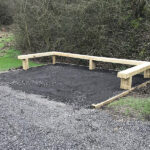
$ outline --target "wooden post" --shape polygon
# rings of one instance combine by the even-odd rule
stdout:
[[[24,70],[28,70],[29,68],[29,63],[28,59],[24,59],[22,62],[23,64],[23,68]]]
[[[56,64],[56,56],[52,56],[52,63],[53,65]]]
[[[121,79],[121,83],[120,88],[123,89],[131,89],[132,85],[132,77],[130,77],[126,79],[122,78]]]
[[[94,61],[90,59],[89,62],[89,70],[92,70],[96,68],[96,66],[94,62],[92,62]]]
[[[145,71],[144,72],[144,78],[150,78],[150,69],[149,69]]]
[[[122,93],[120,93],[120,94],[113,97],[103,102],[97,104],[93,104],[91,105],[95,108],[99,108],[103,107],[103,106],[108,104],[114,101],[123,97],[127,95],[131,92],[136,89],[139,89],[146,86],[146,85],[150,83],[150,81],[146,81],[148,82],[145,82],[137,86],[132,88],[129,90],[127,90]]]

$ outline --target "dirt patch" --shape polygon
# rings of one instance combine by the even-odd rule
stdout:
[[[150,97],[150,83],[148,84],[146,84],[148,85],[139,89],[134,90],[133,92],[129,94],[129,96],[138,97],[140,97],[145,98]]]
[[[49,65],[40,67],[32,68],[27,71],[10,71],[9,73],[5,73],[0,75],[0,82],[6,83],[14,89],[23,91],[27,93],[42,95],[46,98],[52,100],[69,104],[76,108],[92,106],[90,105],[102,102],[109,98],[118,94],[124,91],[120,89],[120,80],[117,76],[117,72],[113,71],[103,70],[99,70],[89,71],[87,67],[57,64],[58,65]],[[141,74],[133,78],[133,86],[135,86],[146,81]]]

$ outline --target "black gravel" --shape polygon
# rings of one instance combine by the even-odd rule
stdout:
[[[86,109],[82,108],[77,110],[70,105],[64,103],[58,102],[52,100],[50,101],[37,95],[29,94],[20,91],[16,91],[6,85],[4,86],[0,81],[0,150],[150,150],[150,122],[145,122],[133,120],[129,120],[118,116],[114,118],[108,111],[91,109]]]
[[[99,103],[109,98],[122,92],[123,90],[120,89],[120,80],[117,76],[117,72],[113,71],[103,70],[99,70],[89,71],[87,67],[83,67],[68,65],[62,65],[58,64],[56,65],[49,65],[40,67],[32,68],[27,71],[12,71],[0,75],[0,82],[6,83],[11,87],[16,90],[20,90],[24,92],[29,93],[41,95],[50,100],[55,100],[53,101],[61,102],[72,105],[75,108],[79,108],[83,107],[85,108],[93,104]],[[145,81],[146,81],[141,74],[133,78],[133,86],[137,85]]]

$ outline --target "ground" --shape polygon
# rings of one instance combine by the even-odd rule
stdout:
[[[14,35],[10,32],[0,32],[0,71],[6,71],[10,69],[20,68],[22,65],[21,59],[20,61],[19,59],[18,61],[17,56],[20,55],[20,51],[15,48],[14,47]],[[30,63],[29,61],[30,67],[39,66],[43,64],[41,64],[30,61]]]
[[[113,149],[118,150],[130,150],[134,149],[139,150],[150,150],[150,122],[145,122],[134,120],[129,120],[125,118],[119,116],[115,117],[105,110],[86,109],[82,108],[83,109],[76,110],[70,105],[43,98],[39,95],[28,94],[23,92],[14,90],[6,85],[0,85],[0,120],[1,124],[0,129],[0,150],[20,150],[51,150],[75,150],[79,149],[88,150],[109,150]]]
[[[95,94],[98,97],[103,94],[107,97],[112,96],[103,93],[112,93],[109,91],[119,92],[119,81],[116,76],[116,72],[100,70],[90,71],[85,67],[81,67],[66,65],[57,65],[49,65],[40,67],[32,68],[27,71],[19,70],[1,74],[0,77],[0,120],[1,124],[0,129],[0,149],[5,150],[11,149],[34,150],[47,150],[51,149],[56,150],[75,150],[80,149],[91,150],[95,150],[99,149],[104,150],[114,149],[116,150],[125,149],[150,150],[150,121],[142,121],[135,119],[113,114],[108,110],[97,110],[88,108],[89,104],[95,100]],[[99,86],[107,87],[100,92]],[[143,78],[138,76],[136,82]],[[87,90],[91,94],[87,96]],[[42,91],[38,94],[36,91]],[[44,93],[45,90],[50,92]],[[103,79],[107,78],[107,80]]]
[[[119,87],[120,81],[117,79],[115,71],[101,70],[90,71],[85,67],[81,67],[66,65],[49,65],[41,67],[32,68],[27,71],[19,70],[12,70],[6,73],[0,75],[0,150],[49,150],[49,149],[56,150],[74,150],[81,149],[98,150],[96,149],[106,150],[113,149],[118,150],[123,149],[150,150],[150,122],[145,120],[149,120],[150,112],[149,106],[150,102],[150,85],[147,86],[133,92],[127,97],[112,103],[103,109],[96,110],[89,107],[91,104],[100,102],[123,91]],[[21,62],[16,57],[21,53],[12,46],[13,35],[5,33],[3,36],[0,32],[0,52],[0,71],[4,71],[16,68],[21,67]],[[140,75],[133,78],[133,86],[137,85],[145,81],[147,81]],[[30,62],[31,66],[38,66],[42,64],[33,62]],[[144,116],[144,120],[140,120],[139,116]]]
[[[116,114],[120,113],[118,114],[124,115],[128,117],[132,117],[140,119],[145,120],[145,119],[150,121],[150,83],[145,86],[141,88],[135,90],[125,97],[120,99],[119,100],[112,103],[107,106],[106,105],[106,109],[109,109],[112,113]]]
[[[38,94],[53,100],[73,105],[76,109],[83,107],[85,108],[91,106],[92,104],[96,104],[104,101],[124,91],[120,89],[120,80],[117,76],[117,72],[113,71],[98,69],[91,71],[86,67],[73,65],[68,65],[58,64],[56,65],[47,65],[35,68],[31,68],[27,71],[20,70],[16,71],[12,71],[0,75],[0,82],[4,82],[16,90],[21,90],[25,92],[34,94]],[[133,86],[137,85],[146,81],[141,74],[133,78]]]

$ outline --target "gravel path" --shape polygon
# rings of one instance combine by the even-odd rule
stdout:
[[[150,150],[150,122],[145,122],[133,120],[127,120],[120,117],[115,118],[108,112],[103,110],[81,109],[75,109],[70,105],[65,104],[60,102],[50,101],[37,95],[29,94],[20,91],[16,91],[5,85],[0,84],[0,150]]]

